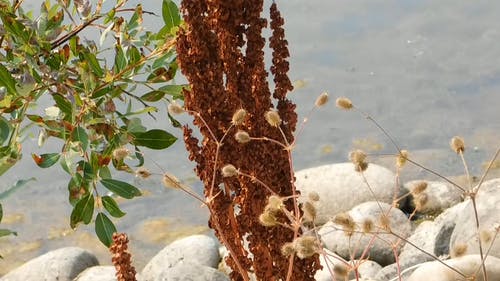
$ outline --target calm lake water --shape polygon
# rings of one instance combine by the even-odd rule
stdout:
[[[500,143],[500,25],[498,17],[500,2],[490,1],[376,1],[372,0],[358,1],[307,1],[277,1],[284,17],[291,56],[290,78],[303,85],[289,95],[298,105],[299,116],[305,117],[322,91],[329,91],[332,102],[312,114],[298,140],[294,155],[295,169],[346,161],[349,150],[360,147],[372,154],[371,161],[393,168],[393,158],[378,156],[396,152],[384,134],[357,112],[339,111],[332,100],[340,96],[349,97],[355,105],[377,120],[412,157],[426,166],[447,176],[455,176],[463,174],[459,159],[449,148],[449,140],[456,135],[463,136],[467,145],[467,160],[473,174],[479,176]],[[5,218],[1,226],[18,231],[19,236],[0,239],[0,254],[5,257],[0,262],[0,275],[30,258],[59,247],[77,245],[96,252],[102,264],[110,264],[108,252],[96,239],[92,227],[80,226],[75,232],[69,229],[70,206],[67,200],[67,175],[57,166],[43,170],[35,166],[29,154],[47,152],[47,147],[37,148],[35,139],[27,139],[23,145],[24,160],[3,176],[0,182],[0,190],[4,190],[18,179],[37,178],[3,202]],[[141,270],[147,260],[175,237],[206,231],[207,212],[194,200],[182,193],[162,188],[158,176],[141,182],[128,175],[119,174],[118,179],[135,182],[146,192],[144,197],[119,203],[127,215],[116,222],[119,230],[129,234],[136,267]],[[162,154],[147,150],[146,167],[160,174],[167,170],[198,190],[202,187],[193,174],[193,164],[188,161],[181,140]],[[410,167],[402,173],[402,180],[434,178],[420,169]],[[170,127],[163,115],[159,115],[161,122],[155,123],[148,121],[150,127],[164,128],[181,137],[181,132]],[[143,2],[144,10],[158,11],[161,0]],[[160,18],[146,20],[146,26],[154,30]],[[58,148],[58,142],[49,142],[48,147]]]

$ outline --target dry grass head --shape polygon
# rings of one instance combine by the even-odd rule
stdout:
[[[223,166],[221,170],[223,177],[232,177],[238,175],[238,171],[234,166],[230,164],[225,164],[227,165]]]
[[[455,258],[456,257],[460,257],[466,254],[468,249],[468,246],[465,244],[461,243],[459,244],[455,244],[452,249],[450,255]]]
[[[365,218],[362,223],[361,226],[363,233],[368,233],[372,232],[374,228],[374,224],[372,220],[369,218]]]
[[[333,220],[334,223],[339,225],[343,227],[344,232],[346,235],[351,236],[356,228],[356,224],[353,218],[347,213],[339,213],[341,214],[336,215]]]
[[[184,113],[184,111],[183,107],[179,105],[176,101],[172,101],[168,106],[167,109],[168,113],[170,113],[172,115],[178,115]]]
[[[396,159],[396,166],[399,168],[401,168],[406,164],[409,154],[407,150],[401,150]]]
[[[368,163],[365,161],[367,156],[362,150],[356,149],[358,150],[351,151],[349,154],[349,158],[354,165],[357,172],[361,172],[366,170],[368,166]]]
[[[233,114],[232,119],[232,124],[236,126],[243,124],[247,115],[247,111],[244,109],[239,109]]]
[[[463,139],[462,138],[458,136],[454,136],[451,140],[450,142],[450,146],[452,150],[456,152],[457,154],[462,153],[465,151],[465,144]]]
[[[114,159],[117,161],[121,161],[130,155],[130,151],[127,148],[123,147],[118,147],[120,148],[115,149],[112,154],[113,159]]]
[[[390,220],[389,216],[385,214],[381,214],[378,219],[379,219],[379,223],[381,228],[389,232],[391,231]]]
[[[164,173],[162,179],[162,183],[165,187],[170,188],[179,188],[181,187],[181,183],[180,182],[176,177],[171,174],[167,173]]]
[[[349,110],[353,108],[353,104],[352,104],[351,100],[345,97],[340,97],[336,99],[336,106],[340,108],[345,110]]]
[[[301,259],[309,258],[310,257],[317,253],[321,250],[321,246],[316,237],[312,236],[305,235],[298,238],[294,241],[296,255]]]
[[[414,196],[418,196],[416,195],[420,194],[426,190],[428,186],[428,183],[424,181],[419,181],[414,184],[411,189],[411,194]]]
[[[270,125],[274,127],[278,127],[281,123],[282,121],[280,117],[278,112],[274,110],[268,110],[264,115],[264,116],[266,120]]]
[[[308,201],[305,201],[301,206],[301,208],[303,212],[303,222],[314,222],[317,216],[317,212],[316,209],[312,203]]]
[[[328,102],[329,96],[328,98],[328,93],[326,92],[324,92],[316,99],[315,104],[316,107],[320,107],[324,105]]]
[[[415,210],[416,209],[418,211],[422,211],[425,206],[428,202],[429,198],[427,194],[425,193],[421,193],[414,197]]]
[[[251,139],[249,135],[246,131],[240,130],[234,136],[237,142],[242,143],[248,143]]]
[[[135,176],[143,179],[147,179],[148,178],[152,175],[150,171],[143,167],[139,167],[135,172]]]
[[[308,194],[308,199],[311,201],[315,202],[319,201],[320,197],[318,193],[314,191],[310,192]]]

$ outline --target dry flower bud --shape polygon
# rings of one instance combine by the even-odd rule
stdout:
[[[242,143],[246,143],[250,141],[251,139],[249,135],[246,131],[239,130],[235,135],[235,138],[237,142]]]
[[[141,179],[146,179],[150,177],[151,175],[151,173],[145,168],[142,167],[138,168],[135,172],[135,176],[138,177],[143,178]]]
[[[178,104],[177,102],[173,101],[168,105],[167,109],[169,114],[170,113],[172,115],[178,115],[184,113],[184,111],[183,107]]]
[[[260,215],[259,218],[260,223],[264,226],[269,227],[275,226],[279,223],[278,222],[273,212],[270,211],[266,211]]]
[[[355,164],[357,164],[365,162],[367,156],[363,151],[358,149],[358,150],[351,151],[349,154],[349,159]]]
[[[274,127],[278,127],[281,123],[281,119],[277,111],[271,110],[270,110],[265,113],[265,118],[268,123],[272,126]]]
[[[486,244],[491,242],[492,238],[492,235],[490,231],[486,230],[482,230],[481,232],[480,230],[480,240],[484,243]]]
[[[301,208],[303,212],[303,218],[305,222],[311,222],[315,221],[317,214],[316,208],[314,206],[311,202],[307,201],[302,204]]]
[[[455,257],[459,257],[465,255],[468,249],[466,248],[468,248],[467,244],[461,243],[457,244],[456,243],[453,247],[451,256],[455,258]]]
[[[319,201],[320,197],[318,193],[314,191],[310,192],[308,194],[308,199],[311,201]]]
[[[415,209],[419,211],[421,211],[426,204],[427,204],[428,200],[429,199],[427,194],[423,193],[419,194],[418,195],[415,199],[414,197],[415,206]]]
[[[351,109],[353,106],[353,105],[350,99],[343,97],[339,97],[341,98],[337,98],[336,102],[336,106],[342,109],[347,110]]]
[[[426,190],[428,186],[427,182],[423,181],[418,181],[420,182],[415,183],[412,188],[411,192],[414,196],[419,194]]]
[[[238,175],[238,171],[233,165],[229,164],[226,165],[221,169],[223,177],[230,177]]]
[[[345,277],[341,279],[345,279],[347,276],[349,272],[348,268],[343,264],[335,264],[333,269],[333,273],[334,271],[336,277]]]
[[[465,149],[465,145],[464,141],[461,137],[457,136],[455,136],[451,139],[450,144],[450,146],[452,150],[456,152],[457,154],[462,153],[463,153]]]
[[[180,186],[180,181],[174,176],[168,173],[164,173],[164,174],[162,178],[162,183],[165,187],[170,188],[179,188]]]
[[[290,242],[286,242],[281,248],[281,253],[286,257],[287,257],[295,253],[295,248],[294,243]]]
[[[295,248],[298,258],[302,259],[308,258],[319,252],[320,246],[318,240],[313,236],[301,236],[295,240]]]
[[[271,195],[268,199],[268,202],[265,208],[266,210],[275,211],[279,211],[283,206],[283,198],[280,197],[275,195]]]
[[[236,126],[241,125],[244,121],[247,114],[247,111],[244,109],[239,109],[233,114],[232,119],[232,124]]]
[[[401,150],[397,157],[396,162],[396,166],[400,168],[402,168],[405,164],[408,158],[409,154],[407,150]]]
[[[327,103],[328,101],[328,93],[326,92],[324,92],[316,99],[315,104],[316,107],[320,107]]]
[[[365,233],[369,233],[373,230],[374,224],[372,220],[368,218],[367,218],[363,220],[362,225],[362,231]]]
[[[391,231],[390,220],[387,214],[381,214],[379,218],[379,222],[381,227],[382,228],[389,232]]]
[[[337,215],[336,215],[333,220],[334,223],[342,226],[344,231],[346,235],[352,235],[356,225],[352,217],[347,213],[341,213]]]
[[[130,153],[128,149],[124,147],[120,147],[120,148],[115,149],[112,154],[114,160],[115,159],[116,161],[120,161],[127,157]]]

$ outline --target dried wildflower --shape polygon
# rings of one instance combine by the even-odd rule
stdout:
[[[315,221],[317,214],[316,208],[314,206],[311,202],[307,201],[301,205],[301,208],[303,212],[303,220],[306,222],[311,222]]]
[[[401,150],[397,157],[396,162],[396,166],[399,168],[401,168],[406,164],[409,154],[407,150]]]
[[[368,218],[367,218],[363,220],[361,227],[363,232],[365,233],[369,233],[373,231],[374,224],[372,220]]]
[[[308,199],[311,201],[319,201],[320,197],[318,193],[314,191],[310,192],[308,194]]]
[[[415,183],[411,189],[411,194],[415,196],[423,192],[427,189],[428,185],[427,182],[423,181],[418,181],[420,182]]]
[[[480,230],[480,240],[484,243],[486,244],[491,242],[492,238],[492,235],[490,231],[486,230],[482,230],[481,232]]]
[[[451,139],[450,144],[450,146],[452,150],[456,152],[457,154],[462,153],[463,153],[465,149],[465,145],[464,141],[461,137],[457,136],[455,136]]]
[[[385,230],[389,232],[391,231],[390,220],[389,216],[385,214],[381,214],[379,218],[380,227]]]
[[[233,114],[232,119],[232,124],[236,126],[241,125],[244,121],[247,114],[247,111],[244,109],[239,109]]]
[[[278,223],[277,219],[273,211],[266,210],[259,216],[259,220],[262,225],[268,227],[276,226]]]
[[[178,115],[184,113],[184,111],[183,107],[178,104],[177,102],[173,101],[168,105],[167,109],[168,111],[171,115]]]
[[[356,227],[356,224],[351,216],[347,213],[340,213],[334,217],[333,222],[343,227],[345,234],[349,236],[352,235]]]
[[[123,147],[122,147],[115,149],[112,154],[114,160],[115,159],[117,161],[121,161],[125,158],[130,154],[130,152],[127,148]]]
[[[324,92],[316,99],[315,104],[316,107],[320,107],[327,103],[328,101],[328,93],[326,92]]]
[[[162,183],[165,187],[170,188],[179,188],[181,185],[179,180],[174,176],[168,173],[164,173],[163,177],[162,178]]]
[[[355,151],[350,152],[349,157],[351,161],[354,165],[357,172],[361,172],[366,170],[368,166],[368,164],[366,161],[365,163],[366,155],[362,150],[353,150]]]
[[[349,272],[349,271],[348,267],[343,264],[335,264],[333,269],[333,273],[334,271],[336,277],[340,277],[344,279],[346,278]]]
[[[275,195],[270,195],[272,196],[269,196],[267,205],[266,205],[265,209],[273,212],[278,211],[283,207],[284,207],[283,202],[283,198],[280,197]]]
[[[223,177],[230,177],[238,175],[238,171],[233,165],[229,164],[226,165],[221,169]]]
[[[415,209],[419,211],[421,211],[426,204],[427,204],[428,200],[429,199],[427,194],[426,193],[417,194],[419,195],[414,198],[415,205]]]
[[[235,139],[240,143],[246,143],[250,141],[251,139],[249,135],[246,131],[239,130],[235,135]]]
[[[281,119],[277,111],[272,110],[268,110],[264,115],[266,120],[270,125],[274,127],[278,127],[281,123]]]
[[[143,178],[141,179],[146,179],[150,177],[151,175],[151,173],[146,168],[142,167],[138,168],[135,172],[135,176],[138,177]]]
[[[290,242],[288,242],[284,244],[283,245],[281,248],[281,253],[286,257],[287,257],[295,253],[295,247],[294,243]]]
[[[467,244],[461,243],[457,243],[459,244],[455,244],[453,247],[451,255],[453,257],[460,257],[466,254],[468,248]]]
[[[342,109],[347,110],[351,109],[353,106],[353,105],[350,99],[343,97],[341,97],[336,99],[336,106]]]
[[[304,259],[312,256],[317,253],[320,249],[320,245],[316,237],[312,236],[308,236],[304,235],[296,239],[294,245],[295,243],[295,250],[297,254],[297,255],[300,259]]]
[[[131,260],[131,255],[128,251],[128,243],[129,241],[127,235],[124,233],[114,233],[112,237],[113,242],[109,249],[112,254],[112,262],[115,267],[116,273],[117,281],[136,281],[136,276],[135,278],[136,273],[135,269],[132,265]]]

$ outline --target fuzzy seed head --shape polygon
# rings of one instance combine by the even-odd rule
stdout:
[[[457,244],[456,243],[453,247],[451,256],[454,257],[460,257],[466,254],[468,248],[467,244],[461,243]]]
[[[397,157],[396,162],[396,166],[399,168],[401,168],[406,164],[409,154],[407,150],[401,150]]]
[[[301,205],[301,208],[303,212],[303,218],[304,222],[314,222],[316,218],[317,214],[316,208],[314,206],[311,202],[307,201]]]
[[[228,165],[223,166],[223,168],[221,169],[223,177],[232,177],[238,175],[238,170],[235,168],[236,167],[230,164],[226,164]]]
[[[419,195],[415,198],[414,199],[415,205],[415,209],[419,211],[421,211],[426,204],[427,204],[428,200],[429,199],[427,194],[425,193],[420,193],[422,194],[417,194]]]
[[[135,176],[140,178],[145,179],[149,178],[151,175],[151,173],[145,168],[142,167],[138,168],[135,172]]]
[[[316,238],[317,237],[311,236],[301,236],[295,240],[295,248],[298,258],[302,259],[308,258],[319,252],[320,247],[319,243]]]
[[[481,232],[480,230],[480,240],[485,244],[489,244],[492,239],[492,235],[490,231],[486,230],[482,230]]]
[[[283,198],[280,197],[275,195],[271,195],[268,199],[268,202],[265,208],[265,209],[273,212],[278,211],[284,206],[283,202]]]
[[[347,213],[341,213],[337,215],[334,218],[333,222],[343,227],[345,234],[349,236],[352,235],[354,230],[355,230],[356,224],[351,216]]]
[[[412,188],[411,191],[412,195],[416,196],[416,195],[420,194],[426,190],[428,186],[427,182],[423,181],[418,181],[420,182],[415,183]]]
[[[120,161],[122,160],[128,156],[129,156],[130,152],[127,148],[123,147],[121,147],[116,149],[115,149],[112,154],[114,160],[115,159],[116,161]]]
[[[294,243],[290,242],[286,242],[281,248],[281,252],[285,257],[289,257],[291,255],[295,253],[295,248]]]
[[[362,231],[365,233],[369,233],[373,231],[374,225],[373,221],[371,219],[367,218],[363,220],[362,225]]]
[[[336,99],[336,106],[342,109],[347,110],[351,110],[349,109],[353,108],[353,104],[352,104],[351,100],[345,97],[341,97]]]
[[[174,176],[173,175],[165,172],[162,178],[162,184],[167,188],[180,188],[181,185],[179,180]]]
[[[278,127],[281,123],[282,122],[280,117],[277,111],[273,110],[270,110],[266,112],[264,116],[266,120],[270,125],[274,127]]]
[[[233,114],[232,119],[232,124],[236,126],[241,125],[244,121],[247,114],[247,111],[244,109],[239,109]]]
[[[235,138],[238,143],[246,143],[250,141],[251,139],[249,135],[246,131],[239,130],[235,135]]]
[[[328,93],[326,92],[324,92],[316,99],[315,104],[316,107],[320,107],[324,105],[328,102]]]
[[[348,268],[343,264],[335,264],[333,270],[334,273],[336,277],[340,277],[343,279],[345,279],[347,276],[349,272]]]
[[[349,154],[349,158],[354,165],[357,172],[361,172],[366,170],[368,166],[368,163],[365,161],[367,156],[362,150],[356,149],[358,150],[351,151]]]
[[[458,136],[454,136],[451,140],[450,142],[450,146],[452,150],[456,152],[458,154],[463,153],[465,149],[465,144],[463,139],[462,138]]]
[[[171,115],[178,115],[184,113],[184,111],[183,107],[178,104],[177,102],[173,101],[168,105],[167,109],[168,111]]]
[[[270,211],[267,210],[259,216],[259,220],[262,225],[268,227],[272,227],[277,225],[278,223],[278,222],[274,213]]]
[[[315,202],[319,201],[320,197],[318,193],[314,191],[310,192],[308,194],[308,199],[311,201]]]
[[[379,216],[379,221],[381,228],[385,229],[385,230],[390,232],[391,231],[390,220],[388,216],[389,215],[381,214],[380,218]]]

